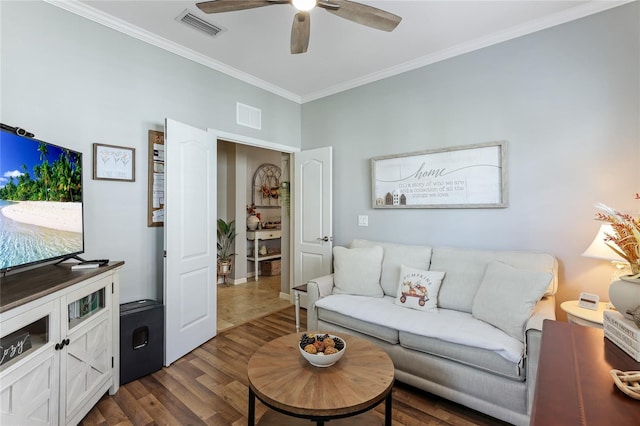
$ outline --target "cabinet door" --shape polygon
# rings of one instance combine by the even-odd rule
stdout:
[[[47,303],[2,321],[2,351],[0,355],[5,357],[0,368],[0,425],[34,425],[57,424],[58,420],[59,394],[59,353],[54,347],[59,337],[59,306],[55,301]],[[14,357],[7,361],[7,355],[13,351]]]
[[[53,348],[32,358],[24,363],[22,367],[2,377],[1,402],[2,412],[0,418],[1,425],[42,425],[57,424],[58,408],[58,392],[57,371],[58,359],[56,351]]]
[[[62,333],[65,344],[61,352],[60,424],[74,424],[81,420],[91,406],[95,404],[111,385],[112,371],[112,356],[111,309],[111,276],[96,281],[67,296],[64,305],[66,311],[63,316],[66,333]]]

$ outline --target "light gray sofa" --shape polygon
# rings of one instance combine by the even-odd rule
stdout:
[[[555,319],[555,292],[557,288],[557,261],[552,255],[540,253],[462,249],[394,244],[354,239],[348,248],[334,247],[334,273],[308,282],[307,307],[307,330],[360,336],[376,343],[389,354],[394,363],[398,380],[510,423],[521,425],[529,424],[538,364],[543,319]],[[401,272],[406,274],[409,267],[427,271],[445,272],[439,289],[430,287],[428,298],[437,307],[426,311],[408,308],[398,301],[404,292],[399,284]]]

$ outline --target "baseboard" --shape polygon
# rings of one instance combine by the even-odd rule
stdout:
[[[225,283],[224,278],[219,277],[217,283],[217,285],[226,284],[226,283],[234,285],[242,284],[248,282],[246,278],[231,279],[227,279]]]

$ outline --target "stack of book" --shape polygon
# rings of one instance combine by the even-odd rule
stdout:
[[[86,316],[103,307],[102,292],[96,292],[92,294],[84,297],[75,301],[68,305],[69,316],[69,320],[71,320],[85,317]]]
[[[634,322],[626,318],[620,312],[609,310],[605,310],[603,321],[604,336],[614,343],[625,352],[632,357],[635,361],[640,362],[640,328],[637,327]]]

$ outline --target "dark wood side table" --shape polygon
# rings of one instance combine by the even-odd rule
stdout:
[[[626,371],[640,371],[640,363],[636,362],[614,344],[604,337],[603,330],[550,320],[545,320],[543,325],[541,350],[533,408],[530,424],[534,426],[561,425],[584,425],[588,426],[613,425],[638,425],[640,420],[640,400],[636,400],[625,395],[616,387],[609,373],[611,369]]]

